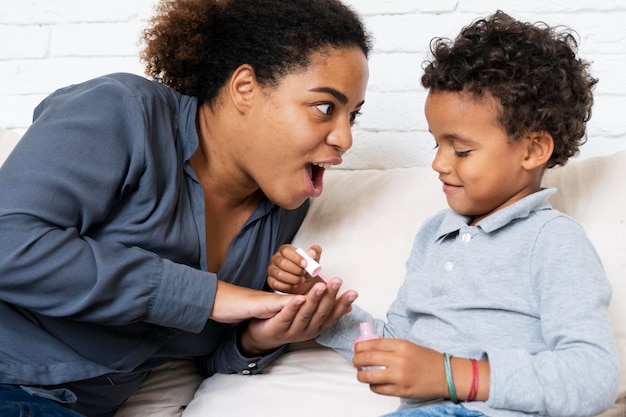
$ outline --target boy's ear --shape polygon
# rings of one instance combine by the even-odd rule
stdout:
[[[254,93],[258,89],[258,85],[255,72],[252,66],[245,64],[239,67],[233,72],[227,85],[229,98],[237,110],[241,113],[247,112],[247,109],[251,104]]]
[[[540,131],[538,132],[534,132],[529,135],[527,149],[527,155],[523,162],[523,166],[527,169],[533,169],[546,164],[552,155],[554,148],[554,141],[552,135],[544,131]]]

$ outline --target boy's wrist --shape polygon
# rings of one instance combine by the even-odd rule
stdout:
[[[488,361],[454,357],[448,353],[443,353],[443,364],[444,382],[443,397],[447,398],[456,403],[464,401],[486,401],[489,396],[489,389],[490,373]]]

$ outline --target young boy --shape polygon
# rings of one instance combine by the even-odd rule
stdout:
[[[401,397],[403,406],[389,416],[527,416],[594,416],[614,403],[618,382],[618,364],[608,312],[611,290],[598,256],[581,227],[569,217],[551,208],[548,199],[556,190],[540,188],[544,170],[567,162],[583,142],[593,100],[591,91],[597,81],[588,74],[588,64],[576,57],[577,42],[569,32],[559,32],[545,25],[520,22],[499,11],[463,29],[455,41],[439,39],[432,44],[433,61],[427,63],[421,83],[430,90],[424,110],[438,150],[431,167],[438,173],[450,208],[439,213],[424,224],[418,232],[407,266],[406,278],[387,314],[387,322],[376,320],[358,307],[319,337],[317,341],[340,351],[358,367],[357,380],[369,384],[374,392]],[[302,258],[290,246],[283,246],[268,269],[270,285],[283,291],[300,280]],[[373,321],[374,329],[385,338],[352,344],[359,331],[359,322]]]

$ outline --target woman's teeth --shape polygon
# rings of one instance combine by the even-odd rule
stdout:
[[[329,163],[313,163],[313,165],[326,169],[330,168],[333,165]]]

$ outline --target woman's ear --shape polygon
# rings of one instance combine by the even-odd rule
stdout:
[[[523,163],[524,168],[529,169],[533,169],[537,167],[545,165],[549,160],[552,155],[554,148],[554,141],[552,135],[544,131],[538,131],[530,134],[528,138],[527,153],[526,157]]]
[[[231,76],[227,87],[229,98],[237,110],[241,113],[246,113],[251,104],[254,94],[258,89],[258,85],[255,72],[252,66],[245,64],[236,69]]]

